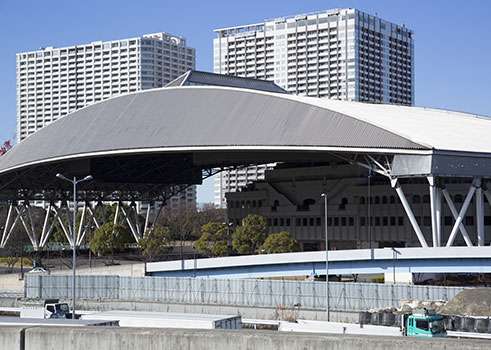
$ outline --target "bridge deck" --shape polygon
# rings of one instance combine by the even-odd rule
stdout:
[[[377,249],[345,250],[337,250],[329,251],[329,274],[376,274],[395,271],[397,273],[491,273],[491,247],[441,247],[439,248],[396,248],[395,253],[391,248]],[[148,263],[146,269],[148,273],[154,276],[196,277],[213,277],[246,278],[321,275],[326,274],[325,265],[325,251],[243,256],[176,261]]]

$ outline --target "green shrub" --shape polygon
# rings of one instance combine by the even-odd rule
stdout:
[[[384,277],[385,276],[377,276],[379,277],[375,277],[371,279],[371,282],[374,283],[383,283],[385,282]]]

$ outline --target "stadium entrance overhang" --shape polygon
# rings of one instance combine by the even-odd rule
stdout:
[[[17,145],[0,159],[0,198],[10,204],[0,246],[4,247],[14,226],[21,222],[35,247],[42,247],[49,237],[48,216],[53,215],[61,223],[71,197],[71,186],[54,178],[58,172],[81,177],[91,173],[95,180],[80,184],[78,198],[85,203],[84,218],[80,224],[75,244],[81,242],[89,224],[97,224],[93,212],[102,201],[130,202],[130,207],[118,206],[137,241],[149,224],[151,205],[145,215],[145,223],[139,223],[133,203],[137,201],[164,201],[190,184],[196,184],[224,168],[276,162],[309,164],[343,162],[360,166],[387,177],[399,196],[421,246],[452,246],[459,231],[468,246],[484,244],[484,197],[491,203],[491,194],[485,184],[491,176],[491,122],[488,118],[410,107],[378,105],[310,98],[242,89],[218,87],[182,87],[153,90],[117,97],[86,107],[60,119],[35,133]],[[431,200],[432,242],[426,241],[402,189],[402,180],[411,177],[427,178]],[[462,208],[457,208],[445,186],[445,182],[452,179],[467,179],[471,183]],[[40,240],[34,231],[30,203],[34,200],[50,202]],[[473,197],[475,198],[477,221],[477,241],[473,242],[462,221]],[[445,199],[455,220],[449,240],[441,243],[442,203]],[[67,238],[71,236],[70,227],[65,227]]]

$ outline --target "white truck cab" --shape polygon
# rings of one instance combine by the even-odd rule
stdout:
[[[53,318],[71,318],[71,315],[69,307],[67,303],[60,303],[58,299],[47,299],[45,300],[27,300],[23,302],[20,313],[20,317],[25,318],[46,318],[44,319]]]

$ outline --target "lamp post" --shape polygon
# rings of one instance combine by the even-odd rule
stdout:
[[[229,257],[231,253],[230,249],[231,245],[230,234],[230,228],[233,224],[229,222],[228,216],[227,214],[226,221],[222,224],[225,225],[227,230],[227,253]]]
[[[328,274],[329,270],[328,259],[328,205],[327,194],[323,192],[320,196],[324,198],[325,216],[325,239],[326,257],[325,261],[326,271],[326,314],[327,320],[329,323],[330,319],[329,296],[329,283]]]
[[[76,189],[76,185],[81,182],[91,180],[93,177],[89,175],[79,181],[75,176],[72,181],[60,173],[55,176],[67,181],[73,184],[73,229],[72,234],[73,256],[73,290],[72,313],[72,319],[75,319],[75,310],[76,288],[76,218],[77,208]]]
[[[92,255],[90,247],[90,242],[92,238],[92,233],[95,226],[93,225],[92,224],[89,232],[89,250],[88,248],[89,252],[89,268],[93,267],[91,265],[91,255]]]

